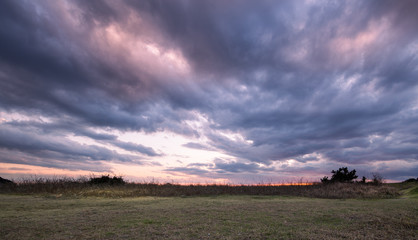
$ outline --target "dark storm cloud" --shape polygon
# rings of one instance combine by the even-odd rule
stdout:
[[[39,134],[61,134],[70,133],[76,136],[85,136],[95,140],[103,141],[107,141],[116,140],[117,136],[112,134],[104,133],[99,133],[89,129],[80,122],[73,121],[72,119],[59,118],[61,119],[54,119],[53,122],[31,121],[10,121],[5,124],[7,126],[18,129],[25,129],[30,132],[35,132]]]
[[[56,153],[51,153],[38,156],[31,153],[28,153],[16,150],[10,150],[1,148],[0,153],[2,157],[2,162],[4,163],[23,164],[33,166],[48,167],[53,168],[64,169],[72,171],[81,170],[96,172],[110,172],[111,168],[107,165],[102,162],[94,160],[93,161],[87,158],[81,158],[79,157],[71,158],[67,155],[55,152]]]
[[[163,155],[151,147],[118,141],[116,135],[90,130],[94,128],[141,131],[148,133],[165,130],[203,141],[191,141],[182,146],[190,148],[222,152],[237,159],[228,163],[215,162],[215,167],[203,170],[196,166],[177,168],[181,172],[189,171],[197,175],[210,171],[241,172],[269,172],[271,168],[258,166],[292,159],[302,163],[325,161],[330,163],[359,164],[399,160],[417,165],[418,77],[418,32],[417,1],[352,1],[348,2],[328,1],[210,1],[76,1],[70,2],[40,1],[5,1],[0,2],[0,110],[28,115],[42,115],[55,120],[49,124],[27,122],[27,128],[36,128],[37,133],[17,139],[21,132],[6,142],[13,125],[2,125],[3,134],[0,140],[4,149],[29,153],[48,151],[94,159],[117,159],[113,150],[62,143],[53,144],[44,139],[35,144],[42,132],[58,138],[70,133],[151,157]],[[200,115],[206,118],[208,125],[196,127],[188,122],[199,120]],[[227,137],[229,133],[239,134],[238,138]]]
[[[366,29],[372,21],[388,18],[396,27],[392,30],[402,34],[395,39],[407,43],[416,36],[414,29],[417,18],[412,9],[417,9],[415,1],[404,1],[399,3],[374,1],[363,2],[359,1],[347,3],[323,2],[307,6],[294,1],[282,1],[278,2],[264,1],[227,1],[181,1],[168,3],[160,1],[125,1],[145,19],[152,22],[167,35],[168,41],[163,44],[180,46],[194,65],[200,71],[214,73],[219,76],[223,74],[243,77],[255,69],[279,70],[275,77],[287,72],[324,70],[333,67],[338,67],[338,60],[329,45],[331,39],[338,36],[340,30],[343,37],[351,37]],[[294,48],[302,40],[306,40],[306,46],[300,44],[299,48],[309,48],[307,58],[310,64],[291,63],[282,52],[288,48],[295,52],[301,49]],[[381,59],[375,59],[373,55],[377,49],[373,49],[364,56],[373,64]],[[351,70],[349,65],[344,65],[342,71]],[[102,16],[106,14],[102,11],[98,11],[97,15]],[[300,81],[308,84],[304,78]],[[304,25],[301,30],[298,25]],[[275,79],[272,84],[279,81]]]
[[[385,179],[390,179],[399,181],[403,181],[410,178],[417,178],[418,167],[414,166],[415,167],[407,168],[394,168],[396,169],[390,168],[382,168],[378,173]],[[373,177],[373,173],[371,173],[369,178]]]
[[[53,10],[60,10],[51,2],[29,2],[3,1],[2,6],[0,38],[0,64],[2,71],[0,85],[1,89],[0,104],[4,109],[22,109],[26,111],[36,109],[42,113],[57,115],[66,115],[83,120],[88,124],[98,126],[107,126],[119,128],[154,130],[154,124],[163,121],[158,112],[152,119],[146,120],[143,115],[147,115],[149,108],[136,101],[134,105],[130,98],[133,94],[125,94],[128,87],[139,98],[152,93],[152,86],[146,86],[145,80],[132,75],[129,69],[122,65],[116,66],[104,61],[102,57],[83,39],[78,36],[79,33],[67,26],[63,19],[58,17],[59,12]],[[88,19],[82,18],[82,24]],[[147,78],[144,72],[142,77]],[[36,8],[40,11],[32,11]],[[88,31],[92,29],[82,29]],[[135,91],[137,87],[140,91]]]
[[[291,1],[282,1],[273,7],[269,1],[254,2],[248,1],[240,2],[230,1],[226,2],[222,1],[183,1],[166,3],[161,1],[125,1],[151,22],[155,22],[159,28],[163,30],[169,40],[166,44],[180,46],[197,71],[210,74],[214,73],[219,76],[239,74],[246,68],[266,67],[271,65],[273,60],[269,45],[265,43],[287,29],[285,25],[281,20],[282,16],[275,15],[274,11],[286,11],[287,7],[293,8]],[[286,40],[280,38],[277,45]]]
[[[136,160],[134,156],[125,155],[119,154],[113,151],[103,147],[92,145],[79,144],[79,143],[54,136],[44,136],[33,133],[24,132],[18,129],[15,129],[0,127],[0,148],[28,153],[38,157],[58,156],[57,154],[61,156],[60,158],[67,158],[68,160],[77,159],[81,159],[75,161],[79,161],[82,159],[86,159],[94,161],[107,161],[112,160],[124,162],[130,162]]]
[[[75,136],[84,136],[105,144],[109,144],[132,152],[141,153],[151,157],[156,156],[161,156],[162,154],[156,152],[153,148],[138,144],[127,142],[119,141],[116,135],[96,132],[87,128],[82,125],[75,122],[67,122],[62,119],[61,122],[55,123],[46,123],[31,121],[19,121],[9,122],[4,126],[7,126],[7,130],[14,130],[7,132],[2,132],[2,137],[9,142],[9,138],[7,135],[12,135],[10,138],[13,139],[16,137],[15,132],[17,132],[17,137],[24,129],[27,132],[35,133],[32,135],[26,135],[20,139],[27,139],[40,143],[39,139],[36,139],[38,135],[50,136],[52,138],[59,136],[64,136],[67,134],[71,134]],[[19,141],[12,142],[7,145],[10,147],[20,143]],[[102,160],[112,160],[113,158],[106,157]],[[102,148],[103,151],[109,152],[106,148]],[[38,147],[41,149],[46,148],[44,147]],[[71,145],[74,143],[70,142],[68,143]],[[65,148],[70,146],[64,146]],[[35,145],[31,143],[30,145]]]

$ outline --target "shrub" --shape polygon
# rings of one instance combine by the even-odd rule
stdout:
[[[418,182],[418,177],[417,179],[413,178],[410,178],[408,179],[402,182],[405,182],[403,183],[414,182]]]
[[[337,171],[333,170],[330,172],[334,174],[333,175],[331,178],[331,181],[340,182],[351,182],[359,176],[356,175],[356,170],[348,171],[348,168],[346,167],[342,167],[344,168],[339,168]]]
[[[108,175],[103,175],[100,177],[91,177],[89,181],[90,184],[101,184],[116,185],[120,185],[125,184],[125,182],[122,177],[118,177],[114,176],[115,177],[111,177]]]
[[[12,181],[7,179],[5,179],[1,177],[0,178],[0,184],[16,184]]]
[[[331,173],[333,173],[333,174],[330,181],[326,175],[323,179],[322,177],[321,182],[323,183],[327,183],[332,182],[330,183],[337,182],[351,182],[358,177],[356,174],[356,170],[348,171],[348,169],[347,167],[343,167],[336,170],[332,170]]]
[[[372,183],[376,185],[379,185],[383,183],[383,177],[378,173],[373,173],[373,176]]]

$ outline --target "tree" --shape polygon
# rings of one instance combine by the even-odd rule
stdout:
[[[328,176],[324,176],[324,177],[320,179],[322,183],[325,183],[329,182]]]
[[[333,182],[351,182],[358,177],[356,174],[356,170],[349,171],[347,167],[343,167],[336,170],[332,170],[331,173],[333,173],[333,174],[330,180],[329,180],[327,176],[326,176],[320,180],[324,183]]]
[[[5,179],[1,177],[0,178],[0,184],[16,184],[12,181],[7,179]]]
[[[376,185],[379,185],[383,183],[383,177],[378,173],[374,173],[372,174],[373,176],[372,183]]]

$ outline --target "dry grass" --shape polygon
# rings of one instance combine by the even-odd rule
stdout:
[[[74,179],[69,178],[59,179],[49,179],[37,178],[39,179],[26,180],[22,181],[18,184],[0,184],[0,193],[26,194],[49,195],[58,195],[76,197],[124,197],[157,196],[163,197],[174,196],[202,196],[225,195],[267,195],[296,196],[322,198],[392,198],[400,195],[398,188],[385,184],[379,185],[352,183],[338,183],[328,184],[300,185],[281,186],[267,185],[189,185],[167,184],[148,183],[102,184],[92,184],[88,178]]]

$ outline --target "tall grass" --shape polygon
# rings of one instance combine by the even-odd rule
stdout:
[[[245,185],[211,184],[206,185],[198,184],[183,185],[166,183],[165,184],[153,183],[127,183],[120,177],[116,177],[102,176],[101,178],[85,177],[76,179],[72,178],[56,178],[52,179],[44,178],[35,178],[22,180],[15,184],[0,184],[0,193],[23,194],[38,194],[43,195],[87,197],[128,197],[151,196],[169,197],[170,196],[203,196],[226,195],[269,195],[292,196],[323,198],[391,198],[399,195],[399,190],[386,184],[381,185],[377,185],[353,183],[315,184],[309,185]]]

